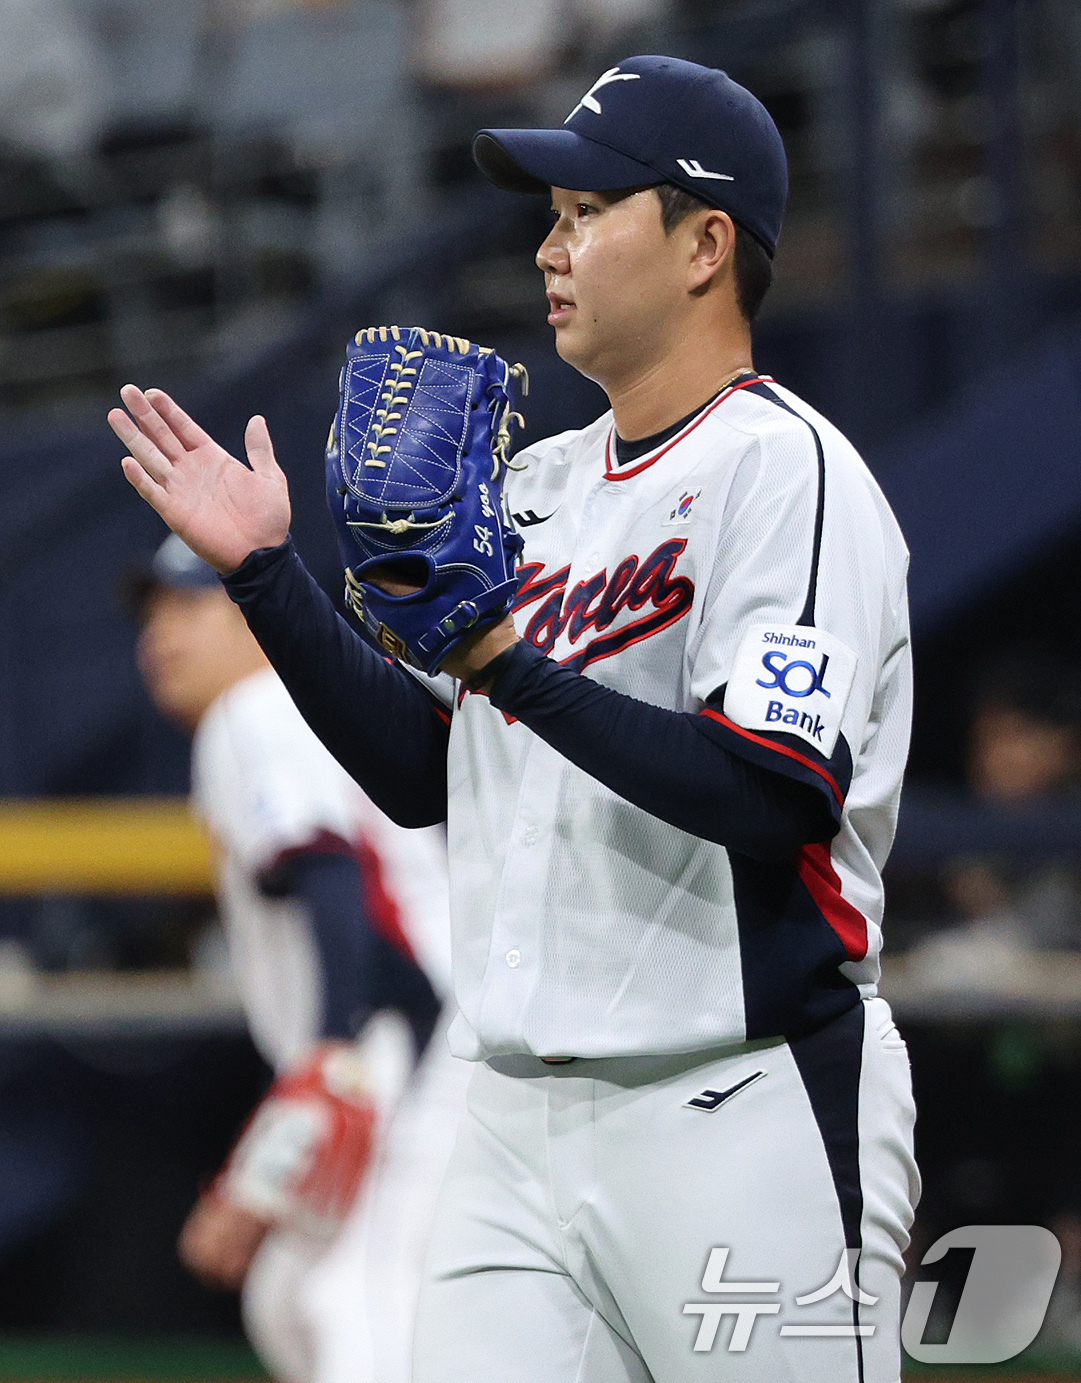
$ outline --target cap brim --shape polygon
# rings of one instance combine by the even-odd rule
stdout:
[[[118,581],[117,590],[120,601],[130,615],[138,621],[142,620],[150,597],[161,591],[188,592],[221,588],[215,575],[215,581],[171,579],[155,571],[152,563],[136,561],[123,572]]]
[[[658,184],[665,178],[648,165],[568,129],[481,130],[474,139],[473,156],[482,173],[499,188],[518,193],[546,194],[552,186],[585,191],[607,191]]]

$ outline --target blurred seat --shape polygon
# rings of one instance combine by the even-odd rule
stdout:
[[[70,0],[73,8],[86,27],[98,38],[108,71],[107,94],[111,124],[120,125],[148,122],[155,124],[189,115],[195,100],[201,51],[202,5],[189,0]]]
[[[220,90],[211,101],[210,116],[221,133],[243,134],[270,128],[289,128],[296,141],[333,158],[362,145],[372,146],[391,132],[405,99],[407,47],[404,10],[395,0],[347,0],[335,5],[298,7],[253,20],[235,35],[235,46]]]
[[[235,35],[233,52],[222,66],[222,85],[209,102],[209,115],[218,138],[225,142],[270,135],[291,144],[298,162],[321,169],[322,182],[315,251],[331,278],[356,270],[374,231],[407,224],[415,213],[421,197],[419,138],[407,77],[408,46],[405,8],[395,0],[345,0],[337,5],[296,7],[252,20]]]
[[[420,43],[419,64],[422,77],[437,85],[491,89],[533,81],[548,72],[555,60],[570,17],[558,0],[422,0],[420,7]]]
[[[0,0],[0,32],[4,40],[0,50],[0,134],[4,141],[35,157],[63,160],[82,156],[93,142],[106,115],[102,59],[92,35],[68,0]]]

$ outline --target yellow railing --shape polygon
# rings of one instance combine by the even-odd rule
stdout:
[[[213,863],[209,841],[182,798],[92,798],[86,799],[0,800],[0,897],[48,893],[110,895],[155,894],[195,894],[213,891]]]

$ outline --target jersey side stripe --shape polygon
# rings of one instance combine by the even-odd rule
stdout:
[[[835,795],[839,804],[844,805],[844,794],[839,784],[832,774],[808,757],[787,746],[779,744],[770,739],[753,733],[740,726],[721,713],[707,706],[699,713],[718,722],[742,737],[800,763],[815,773],[827,783]]]
[[[842,895],[840,879],[833,866],[828,842],[805,845],[800,852],[798,870],[801,879],[817,906],[843,943],[849,960],[861,961],[866,958],[868,947],[868,930],[866,918]]]
[[[786,860],[759,861],[730,852],[744,1000],[745,1031],[748,1039],[780,1035],[790,1038],[818,1030],[860,1002],[860,989],[839,968],[849,960],[844,944],[799,874],[800,857],[798,851]]]
[[[824,512],[825,464],[823,446],[817,429],[805,418],[773,392],[764,378],[749,382],[747,386],[757,396],[769,400],[802,422],[810,429],[815,442],[818,470],[818,488],[808,589],[803,610],[796,623],[801,626],[814,626],[816,601]]]
[[[790,1050],[812,1107],[830,1167],[841,1216],[846,1246],[858,1252],[852,1270],[854,1287],[859,1287],[859,1254],[863,1245],[862,1227],[864,1198],[860,1168],[859,1093],[863,1062],[863,1042],[866,1017],[862,1005],[858,1005],[826,1029],[790,1043]],[[853,1340],[858,1383],[864,1383],[863,1340],[857,1332]],[[851,1306],[853,1326],[859,1326],[859,1303],[854,1300]]]

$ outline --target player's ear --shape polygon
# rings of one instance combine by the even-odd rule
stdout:
[[[691,234],[690,259],[688,265],[688,285],[691,292],[702,292],[721,273],[733,265],[736,241],[736,227],[730,216],[720,209],[709,208],[688,219],[688,229]]]

